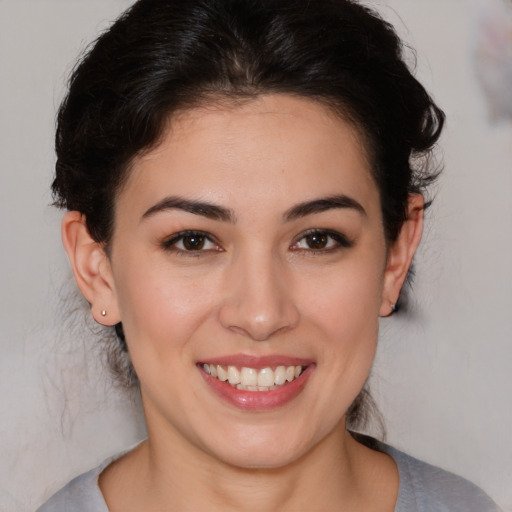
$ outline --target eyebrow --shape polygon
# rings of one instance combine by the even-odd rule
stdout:
[[[233,223],[235,222],[235,216],[233,211],[229,209],[211,203],[191,200],[175,196],[171,196],[163,199],[153,206],[148,209],[142,216],[143,220],[158,213],[170,210],[180,210],[211,219]]]
[[[363,216],[367,216],[367,213],[363,206],[356,200],[348,196],[341,194],[317,199],[301,203],[290,208],[284,215],[284,219],[287,221],[291,221],[308,215],[315,214],[334,209],[349,209],[357,211]]]
[[[211,203],[191,200],[176,196],[171,196],[163,199],[147,210],[142,216],[143,220],[158,213],[170,210],[180,210],[207,218],[226,222],[235,223],[236,219],[234,212],[230,209],[217,205]],[[344,195],[336,195],[317,199],[297,204],[285,212],[283,216],[285,221],[291,221],[305,216],[319,213],[333,209],[351,209],[356,211],[365,216],[368,216],[362,205],[354,199]]]

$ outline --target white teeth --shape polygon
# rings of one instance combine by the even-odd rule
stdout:
[[[286,381],[286,368],[283,366],[278,366],[275,371],[274,374],[274,381],[275,385],[279,386],[284,384]]]
[[[266,387],[274,385],[274,373],[272,369],[270,368],[262,368],[258,373],[258,386],[261,387],[263,386]]]
[[[240,369],[235,366],[224,366],[212,364],[204,364],[203,368],[206,373],[224,382],[227,381],[234,387],[241,390],[250,391],[267,391],[277,389],[288,382],[291,382],[302,374],[303,366],[279,366],[274,370],[268,367],[259,370],[247,367],[243,367]]]
[[[224,382],[224,381],[228,380],[228,376],[227,372],[221,365],[217,365],[217,377],[219,380]]]
[[[241,384],[244,386],[257,386],[258,384],[258,373],[255,369],[244,367],[241,370],[240,376]]]
[[[245,386],[241,384],[239,384],[235,387],[240,390],[251,391],[267,391],[272,388],[265,386]]]
[[[240,373],[238,369],[236,367],[232,366],[228,366],[228,370],[227,374],[228,378],[228,382],[233,385],[240,384]]]

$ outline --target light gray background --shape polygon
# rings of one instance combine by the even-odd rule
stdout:
[[[507,510],[512,511],[511,373],[512,345],[512,123],[489,124],[483,95],[473,74],[472,55],[477,0],[381,0],[370,2],[398,26],[399,31],[418,52],[418,74],[449,116],[442,144],[446,168],[427,225],[424,242],[417,260],[417,274],[411,315],[383,320],[381,343],[372,379],[372,387],[388,425],[388,442],[412,454],[474,480]],[[52,171],[54,116],[75,57],[131,1],[121,0],[0,0],[0,230],[1,236],[0,341],[0,510],[4,512],[29,512],[73,476],[99,463],[103,458],[133,444],[145,434],[135,400],[112,388],[91,341],[91,324],[81,322],[79,313],[72,315],[70,310],[79,306],[60,244],[59,223],[61,213],[48,206]]]

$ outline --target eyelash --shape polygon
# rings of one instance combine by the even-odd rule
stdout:
[[[218,251],[222,250],[216,241],[207,232],[187,230],[175,234],[163,241],[162,246],[164,250],[169,251],[188,256],[200,256],[200,253],[209,252],[213,250]],[[181,248],[176,246],[181,242],[183,243],[188,237],[190,239],[194,237],[202,239],[202,243],[210,243],[214,245],[214,248],[205,249],[201,248],[196,250],[188,249],[184,246]]]
[[[331,230],[321,229],[312,229],[301,234],[292,245],[292,250],[297,251],[305,251],[310,252],[313,254],[321,254],[330,253],[345,248],[349,248],[353,246],[353,244],[346,236],[339,232]],[[313,249],[312,247],[306,248],[298,247],[298,244],[305,239],[313,236],[326,237],[335,243],[330,247]]]
[[[314,254],[323,254],[333,252],[343,248],[349,248],[353,246],[352,242],[348,240],[346,236],[336,231],[321,229],[312,229],[301,234],[293,243],[290,249],[293,251],[302,251]],[[169,238],[162,242],[162,248],[167,251],[171,251],[181,255],[197,257],[206,252],[217,251],[221,253],[222,249],[213,237],[207,233],[202,231],[197,231],[187,230],[174,234]],[[334,242],[334,246],[323,248],[299,247],[298,245],[302,240],[315,236],[327,238],[327,244],[329,244],[329,239]],[[201,246],[198,250],[188,249],[183,244],[187,238],[191,239],[195,237],[201,239],[199,243],[211,243],[214,247],[206,249]],[[182,247],[176,247],[181,241]]]

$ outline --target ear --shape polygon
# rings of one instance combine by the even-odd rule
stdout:
[[[103,325],[114,325],[121,321],[116,298],[114,283],[109,259],[102,244],[95,241],[91,236],[87,227],[84,215],[76,211],[70,211],[64,217],[62,223],[62,240],[70,262],[76,283],[84,296],[91,306],[91,312],[95,321]]]
[[[423,227],[424,200],[420,194],[410,194],[408,200],[407,219],[403,224],[397,239],[388,250],[386,269],[385,268],[382,298],[380,310],[380,316],[389,316],[393,311],[403,285],[412,262],[413,257],[421,239]]]

